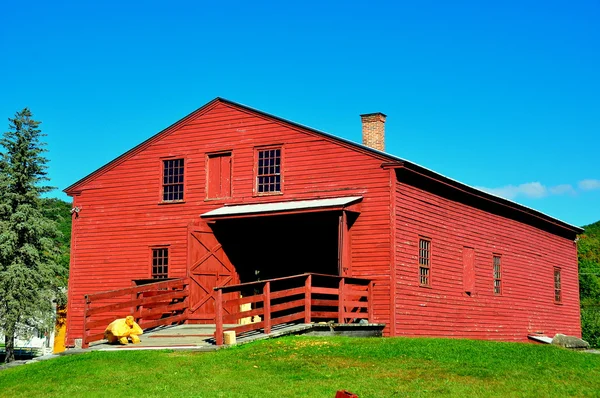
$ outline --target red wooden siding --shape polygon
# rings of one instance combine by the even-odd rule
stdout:
[[[442,336],[525,341],[530,333],[542,332],[550,336],[559,333],[580,336],[580,328],[576,246],[573,241],[522,223],[444,198],[399,181],[396,185],[396,299],[396,332],[401,335],[418,336]],[[419,287],[418,258],[418,242],[421,235],[431,237],[431,288]],[[502,295],[494,295],[493,255],[502,255]],[[555,305],[553,276],[554,267],[562,267],[562,302]],[[464,292],[471,285],[473,289],[471,297]],[[475,279],[470,281],[471,268]],[[473,248],[473,254],[466,248]]]
[[[127,155],[123,160],[73,188],[74,205],[82,208],[78,218],[74,219],[72,253],[69,287],[69,302],[67,344],[82,336],[84,294],[129,287],[132,279],[150,278],[151,272],[150,247],[164,246],[169,248],[169,277],[185,277],[187,270],[189,225],[203,213],[226,204],[306,199],[346,196],[363,196],[360,215],[351,228],[351,276],[375,278],[374,299],[375,321],[390,323],[390,242],[393,235],[390,231],[390,183],[388,170],[381,169],[381,159],[315,134],[228,104],[217,102],[202,113],[190,118],[170,132]],[[257,147],[282,144],[283,168],[283,195],[257,196],[254,191],[255,152]],[[185,159],[185,174],[184,201],[180,203],[161,203],[162,159],[171,157]],[[231,152],[230,198],[207,199],[207,189],[216,189],[216,182],[207,181],[206,170],[212,171],[210,153]],[[221,169],[219,181],[223,182],[223,169],[227,175],[226,167]],[[220,185],[220,194],[227,192]]]

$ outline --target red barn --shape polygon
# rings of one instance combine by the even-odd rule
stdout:
[[[385,114],[362,115],[363,146],[224,99],[217,98],[64,190],[72,197],[74,209],[66,344],[71,345],[84,334],[85,294],[130,287],[135,280],[190,277],[191,282],[187,322],[212,322],[214,318],[214,286],[314,272],[374,280],[372,296],[374,321],[386,324],[385,335],[441,336],[524,341],[530,333],[581,335],[575,235],[583,230],[534,210],[481,191],[383,151]]]

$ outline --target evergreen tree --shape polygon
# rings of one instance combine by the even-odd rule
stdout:
[[[66,269],[57,262],[58,253],[55,242],[58,234],[55,223],[45,217],[42,211],[40,195],[52,189],[44,184],[48,179],[46,175],[47,159],[43,156],[45,144],[39,139],[44,136],[39,128],[40,122],[33,120],[30,110],[25,108],[9,120],[9,129],[0,140],[1,151],[0,156],[0,326],[5,336],[6,363],[14,360],[14,340],[20,326],[43,327],[53,315],[54,302],[64,294]]]

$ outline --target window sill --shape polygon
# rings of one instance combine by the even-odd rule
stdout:
[[[219,198],[206,198],[205,197],[204,202],[208,202],[221,201],[230,200],[234,198],[232,197],[221,197]]]
[[[420,284],[419,287],[428,289],[432,289],[432,286],[430,285],[424,285]]]
[[[560,302],[558,301],[557,301],[552,302],[556,305],[564,305],[564,304],[561,300]]]
[[[279,196],[283,195],[283,192],[279,191],[281,192],[272,192],[258,193],[254,193],[253,196],[254,197],[273,196]]]
[[[184,204],[187,202],[184,200],[180,200],[178,201],[164,201],[158,202],[158,205],[165,205],[180,204]]]

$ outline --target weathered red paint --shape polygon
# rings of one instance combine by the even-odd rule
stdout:
[[[362,195],[363,201],[340,219],[338,251],[344,275],[372,279],[373,322],[387,323],[385,334],[471,337],[488,339],[523,340],[532,332],[580,334],[575,237],[576,231],[551,218],[498,199],[385,155],[225,100],[216,99],[65,190],[81,210],[73,223],[67,339],[67,345],[83,335],[84,294],[130,287],[131,280],[147,278],[149,273],[148,247],[169,246],[169,277],[184,278],[190,273],[192,232],[202,213],[227,205]],[[256,192],[256,149],[274,146],[282,148],[282,192],[262,195]],[[184,201],[172,203],[156,202],[161,193],[162,159],[184,158]],[[419,287],[417,249],[419,236],[428,236],[432,243],[431,288]],[[474,293],[469,297],[464,293],[462,251],[465,246],[474,250]],[[501,296],[493,296],[492,253],[502,254],[503,292]],[[553,302],[553,266],[561,266],[563,300],[559,305]],[[218,164],[210,155],[231,153],[221,158],[219,180],[212,180],[211,168]],[[208,299],[213,306],[202,317],[207,319],[214,315],[214,300]]]

